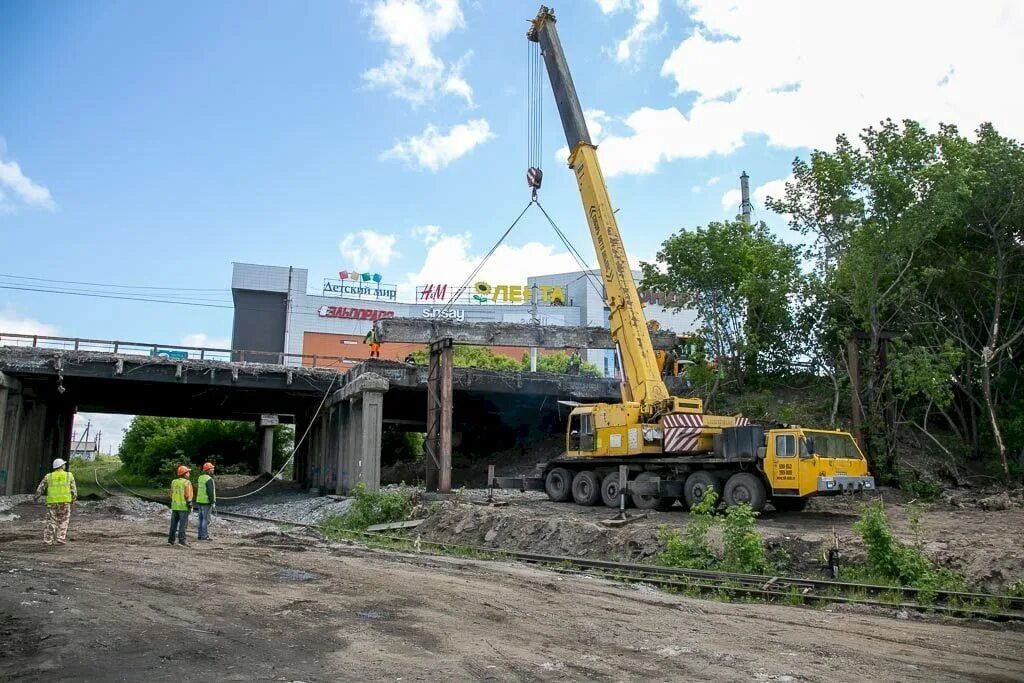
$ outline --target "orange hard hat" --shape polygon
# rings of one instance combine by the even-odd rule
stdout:
[[[190,468],[184,465],[182,465],[177,468],[177,476],[184,476],[190,472]]]
[[[205,472],[213,471],[214,469],[214,464],[210,462],[205,462],[202,467],[202,471]]]

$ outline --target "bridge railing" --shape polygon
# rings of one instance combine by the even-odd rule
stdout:
[[[273,364],[279,365],[347,369],[365,360],[345,357],[246,350],[239,350],[197,347],[173,344],[160,344],[113,340],[105,340],[0,332],[0,346],[27,347],[159,357],[171,360],[207,360],[229,362]]]

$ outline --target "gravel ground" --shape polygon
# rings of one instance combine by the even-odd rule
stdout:
[[[221,511],[265,517],[303,524],[317,524],[332,516],[342,515],[346,513],[354,500],[350,498],[338,499],[327,497],[294,496],[277,495],[270,500],[260,497],[254,503],[228,504],[217,505]]]
[[[17,494],[19,495],[5,496],[0,496],[0,512],[5,512],[22,503],[29,502],[33,499],[33,494]]]

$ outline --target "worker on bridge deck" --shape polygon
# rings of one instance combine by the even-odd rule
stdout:
[[[203,541],[211,540],[208,531],[211,512],[216,509],[216,498],[215,483],[212,475],[215,468],[211,462],[205,462],[202,467],[202,473],[198,478],[195,502],[198,508],[198,540]]]
[[[380,358],[380,343],[375,328],[371,328],[364,339],[364,344],[369,344],[370,348],[370,358]]]
[[[193,487],[189,478],[190,468],[184,465],[177,467],[177,477],[171,483],[171,517],[168,544],[173,545],[176,536],[180,545],[186,545],[186,533],[188,521],[188,517],[193,505]]]
[[[35,493],[34,500],[38,501],[45,492],[46,498],[47,514],[43,536],[44,545],[65,544],[69,526],[71,506],[78,496],[75,479],[73,474],[65,470],[66,462],[61,458],[56,458],[52,463],[52,471],[45,476],[39,484]]]

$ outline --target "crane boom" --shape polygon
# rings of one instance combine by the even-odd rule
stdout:
[[[618,346],[622,361],[624,401],[639,403],[643,414],[677,412],[700,412],[700,402],[694,399],[679,400],[671,397],[661,376],[639,295],[612,207],[610,196],[584,116],[557,32],[554,12],[542,5],[526,36],[532,41],[539,42],[570,152],[568,162],[575,174],[604,283],[606,304],[610,307],[610,331]]]

